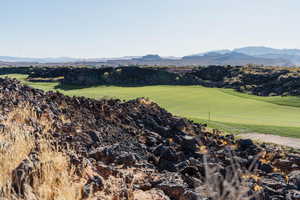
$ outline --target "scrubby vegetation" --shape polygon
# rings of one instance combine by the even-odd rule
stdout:
[[[58,150],[58,146],[52,144],[48,137],[47,126],[50,125],[48,121],[42,118],[38,118],[36,114],[29,105],[24,104],[22,107],[13,109],[5,115],[2,115],[1,125],[0,148],[0,198],[5,199],[80,199],[81,194],[79,177],[75,174],[69,158],[66,154]],[[37,139],[31,126],[28,120],[37,121],[45,126]]]

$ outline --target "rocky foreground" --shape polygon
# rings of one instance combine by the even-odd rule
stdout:
[[[74,196],[63,199],[108,199],[167,200],[172,199],[176,200],[233,199],[300,200],[300,154],[295,151],[289,150],[278,146],[266,144],[258,145],[247,139],[235,140],[233,135],[224,135],[216,130],[210,131],[204,124],[196,124],[186,119],[174,116],[147,99],[142,98],[126,102],[118,100],[97,100],[80,97],[69,97],[59,93],[51,92],[45,92],[22,85],[17,80],[5,79],[0,79],[0,118],[1,122],[0,153],[0,174],[6,172],[4,160],[8,158],[3,156],[12,144],[18,142],[15,127],[24,135],[24,141],[28,141],[31,145],[24,145],[29,151],[21,151],[25,156],[12,167],[11,175],[4,179],[0,179],[0,199],[62,199],[58,194],[58,187],[50,189],[42,186],[52,177],[57,177],[51,182],[51,186],[69,186],[63,193]],[[46,141],[53,153],[49,153],[45,157],[45,151],[41,141]],[[52,195],[45,196],[45,190]],[[52,166],[56,163],[66,163],[59,165]],[[15,157],[20,157],[18,152]],[[14,138],[9,140],[4,138]]]

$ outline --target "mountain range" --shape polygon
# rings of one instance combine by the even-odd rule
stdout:
[[[295,66],[300,66],[300,49],[278,49],[260,46],[252,46],[250,47],[237,48],[232,50],[226,49],[219,50],[200,53],[195,54],[182,57],[161,57],[158,55],[134,56],[130,56],[118,58],[96,58],[82,59],[65,57],[53,58],[32,58],[20,57],[0,56],[0,64],[22,63],[22,65],[35,64],[55,64],[59,63],[70,64],[74,64],[109,65],[124,65],[137,64],[160,65],[174,65],[178,66],[189,65],[236,65],[255,64],[262,65]]]

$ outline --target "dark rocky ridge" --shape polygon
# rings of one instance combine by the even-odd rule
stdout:
[[[25,104],[31,108],[38,118],[28,116],[27,125],[33,128],[33,134],[38,138],[46,134],[63,150],[73,146],[75,153],[67,152],[71,159],[72,164],[79,169],[85,163],[98,175],[87,181],[87,185],[83,189],[85,195],[91,195],[90,185],[96,185],[98,190],[102,190],[108,177],[121,175],[123,169],[132,168],[142,171],[153,170],[152,174],[147,176],[142,182],[134,183],[134,190],[141,190],[145,192],[155,189],[164,193],[164,199],[186,200],[191,199],[204,199],[210,195],[203,189],[207,186],[214,191],[225,193],[226,199],[234,199],[226,191],[222,181],[228,177],[232,178],[236,174],[239,180],[245,181],[246,195],[258,194],[251,199],[272,199],[299,200],[300,190],[299,180],[300,170],[300,155],[273,145],[258,145],[249,140],[235,140],[233,135],[223,136],[218,130],[211,132],[203,125],[194,123],[186,119],[174,116],[151,101],[142,98],[126,102],[118,100],[97,100],[80,97],[70,97],[54,92],[45,92],[22,85],[18,81],[9,79],[0,79],[0,107],[2,119],[10,112],[16,109],[22,109]],[[207,180],[217,179],[217,185],[210,185]],[[208,169],[215,169],[207,178]],[[235,182],[231,189],[239,186]],[[256,166],[247,171],[251,165]],[[47,121],[47,128],[43,122]],[[128,199],[124,197],[120,199]]]
[[[151,68],[129,67],[110,68],[90,69],[76,69],[66,72],[62,84],[67,84],[83,86],[96,85],[123,85],[132,86],[155,85],[200,85],[210,87],[232,88],[242,92],[246,92],[261,96],[268,96],[289,95],[296,96],[300,95],[300,70],[296,68],[257,67],[245,66],[210,66],[208,67],[203,67],[185,68],[181,71],[180,68],[163,68],[155,67]]]
[[[159,85],[200,85],[208,87],[233,88],[235,90],[261,96],[285,96],[287,95],[296,96],[300,95],[300,68],[278,67],[237,66],[220,66],[198,67],[144,67],[130,66],[128,67],[103,67],[99,68],[87,67],[13,67],[0,68],[0,74],[20,73],[29,75],[28,81],[53,81],[52,79],[58,77],[61,82],[60,87],[64,88],[65,85],[71,85],[81,87],[86,87],[96,85],[109,85],[132,86]]]

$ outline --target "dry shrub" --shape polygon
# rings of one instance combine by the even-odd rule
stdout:
[[[16,126],[14,127],[9,127],[12,129],[6,131],[0,135],[0,197],[5,194],[6,195],[11,195],[12,174],[13,170],[25,159],[32,149],[34,145],[30,137],[26,135]]]
[[[32,124],[36,123],[42,127],[41,133],[45,136],[50,133],[52,129],[53,131],[53,120],[50,116],[48,112],[44,112],[38,116],[36,111],[31,105],[27,104],[23,104],[18,107],[17,107],[13,110],[7,114],[7,118],[4,123],[5,125],[10,127],[13,126],[17,126],[27,133],[32,133],[33,129]]]
[[[25,183],[24,187],[25,189],[23,199],[30,199],[53,200],[75,200],[81,198],[81,190],[82,186],[75,175],[75,170],[70,167],[70,162],[68,158],[64,153],[51,149],[49,145],[43,141],[38,155],[39,163],[34,170],[33,175],[33,184]],[[14,182],[13,178],[13,172],[20,163],[27,158],[27,156],[33,148],[33,143],[27,138],[22,137],[22,133],[21,136],[19,136],[13,140],[10,147],[5,151],[1,151],[0,156],[0,174],[1,172],[0,181],[0,197],[11,199],[21,197],[13,192],[12,183]]]
[[[70,166],[70,161],[66,155],[56,150],[51,149],[49,145],[44,141],[43,141],[41,145],[41,151],[39,154],[40,164],[37,170],[36,168],[38,176],[34,177],[34,183],[32,187],[32,191],[39,199],[43,199],[47,200],[51,199],[64,200],[73,200],[80,199],[81,195],[81,184],[76,182],[75,170]]]
[[[222,176],[221,174],[220,168],[216,167],[208,166],[207,161],[207,157],[204,157],[205,169],[205,183],[203,187],[197,189],[203,192],[212,200],[243,200],[260,199],[258,190],[256,193],[250,194],[249,191],[249,187],[247,183],[243,177],[250,174],[255,175],[251,172],[255,171],[256,167],[254,163],[258,159],[259,155],[255,158],[249,169],[243,169],[234,159],[232,152],[230,152],[228,156],[229,156],[231,161],[231,165],[226,168],[225,176]]]
[[[47,117],[37,117],[33,109],[30,106],[26,105],[22,108],[17,108],[9,113],[8,114],[6,120],[1,122],[6,127],[2,130],[0,130],[0,199],[30,199],[53,200],[72,200],[81,199],[81,192],[82,184],[75,174],[75,170],[71,166],[69,158],[65,153],[53,148],[53,145],[49,144],[49,140],[43,139],[38,139],[33,136],[33,129],[30,125],[30,120],[37,120],[45,128],[44,130],[50,129],[51,123]],[[18,184],[22,184],[21,188],[26,190],[21,194],[15,190],[14,185],[16,182],[16,175],[15,171],[24,160],[31,161],[29,156],[32,151],[36,151],[38,158],[38,165],[34,165],[34,168],[31,174],[30,181],[26,181]]]

